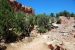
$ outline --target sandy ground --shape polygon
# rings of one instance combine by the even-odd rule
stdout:
[[[26,43],[23,41],[22,42],[18,42],[18,43],[12,43],[8,45],[7,50],[51,50],[48,48],[48,44],[47,44],[48,42],[54,45],[58,45],[61,44],[63,42],[64,45],[64,48],[66,48],[67,50],[75,50],[75,41],[71,39],[70,40],[68,40],[68,37],[67,40],[65,39],[66,37],[65,38],[62,37],[61,39],[61,35],[58,36],[58,34],[56,35],[54,34],[53,35],[50,35],[51,34],[47,35],[46,33],[45,35],[41,35],[37,37],[35,39],[34,38],[32,42]],[[54,35],[54,36],[53,36]],[[59,37],[60,37],[60,38]],[[72,41],[71,41],[72,40]]]
[[[12,44],[8,46],[7,50],[50,50],[46,44],[45,45],[44,39],[40,38],[35,38],[32,42],[28,43],[25,44],[24,42],[20,42],[15,44],[13,42]]]

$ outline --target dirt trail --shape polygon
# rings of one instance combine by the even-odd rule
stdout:
[[[50,50],[46,44],[45,43],[43,39],[41,38],[36,38],[31,42],[26,44],[22,42],[17,43],[12,45],[9,45],[7,48],[7,50]]]
[[[61,36],[56,37],[57,35],[53,37],[49,35],[44,34],[46,35],[41,35],[39,36],[34,39],[33,40],[32,42],[28,43],[21,42],[15,43],[10,43],[12,44],[8,46],[7,49],[8,50],[51,50],[49,49],[47,43],[48,45],[48,42],[54,45],[58,45],[62,43],[63,41],[64,47],[65,48],[69,50],[75,50],[75,42],[74,41],[70,42],[72,41],[66,41],[64,38],[62,41],[60,37],[59,39],[57,38]]]

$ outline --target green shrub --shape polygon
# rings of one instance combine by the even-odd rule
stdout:
[[[46,33],[47,31],[48,30],[43,27],[39,27],[38,30],[39,33]]]

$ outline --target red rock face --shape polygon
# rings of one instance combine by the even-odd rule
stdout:
[[[34,10],[30,7],[22,7],[22,4],[21,4],[14,0],[8,0],[10,5],[14,10],[14,11],[18,11],[16,12],[20,11],[28,14],[34,14],[33,11]]]
[[[53,46],[51,43],[49,46],[48,44],[48,48],[51,50],[65,50],[67,49],[63,48],[63,46],[59,46],[57,45]]]
[[[48,45],[48,47],[52,50],[54,50],[54,48],[52,44]]]
[[[56,46],[55,50],[60,50],[60,46],[56,45]]]

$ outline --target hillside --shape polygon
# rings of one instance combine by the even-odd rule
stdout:
[[[69,20],[66,18],[65,17],[60,18],[62,19],[62,23],[61,24],[59,24],[59,27],[57,29],[52,29],[51,31],[48,32],[41,35],[39,33],[37,33],[37,30],[36,29],[31,32],[35,35],[32,37],[29,38],[32,39],[31,42],[26,42],[26,40],[25,40],[27,38],[23,39],[23,41],[22,42],[18,42],[18,43],[11,43],[11,44],[9,44],[9,46],[8,46],[7,50],[50,50],[50,48],[48,47],[48,45],[52,44],[54,48],[56,48],[56,45],[60,46],[61,49],[60,50],[75,50],[75,37],[74,36],[75,36],[75,28],[73,26],[74,25],[74,19],[73,18],[70,18]],[[65,22],[67,22],[66,24]],[[64,22],[65,19],[65,22]],[[38,34],[36,35],[36,34]],[[65,24],[64,23],[65,23]]]
[[[51,13],[48,15],[44,13],[42,14],[37,14],[37,16],[34,12],[33,8],[25,6],[24,6],[16,1],[14,0],[0,0],[0,50],[75,50],[75,14],[67,11],[65,10],[55,14],[53,13]]]

